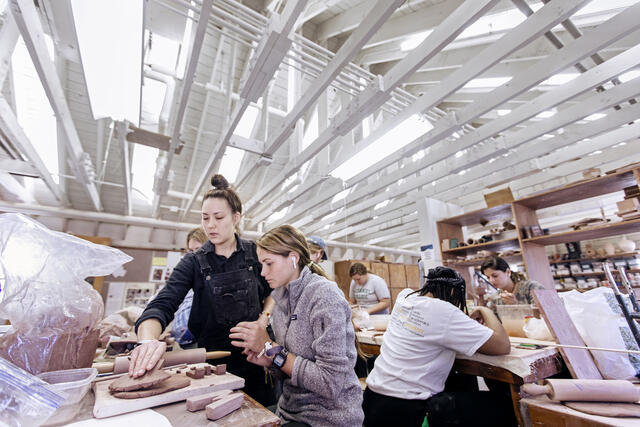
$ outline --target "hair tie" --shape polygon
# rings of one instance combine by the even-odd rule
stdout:
[[[314,262],[312,259],[307,265],[307,267],[311,269],[314,264]]]

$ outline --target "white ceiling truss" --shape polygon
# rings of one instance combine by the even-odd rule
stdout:
[[[52,215],[56,209],[73,218],[171,229],[198,223],[200,197],[207,188],[209,177],[234,161],[235,184],[244,202],[244,228],[250,235],[283,223],[292,223],[308,234],[319,234],[346,251],[351,245],[362,253],[381,253],[386,246],[402,256],[417,252],[420,242],[417,200],[428,197],[459,204],[466,211],[484,207],[483,194],[508,186],[520,197],[574,180],[589,167],[613,168],[639,160],[640,76],[640,1],[566,0],[375,0],[145,0],[145,55],[140,71],[143,80],[141,125],[136,130],[127,121],[93,120],[69,0],[7,0],[0,29],[0,210],[16,211],[21,207],[37,215]],[[18,43],[24,43],[56,119],[59,173],[47,166],[47,156],[19,125],[12,57]],[[398,148],[340,180],[337,169],[347,161],[361,155],[418,114],[431,130],[409,140],[385,142]],[[158,62],[156,55],[161,45],[174,46],[184,68]],[[142,172],[135,154],[141,144],[159,149],[144,161],[149,168]],[[140,175],[153,181],[151,196],[141,196]],[[46,37],[53,41],[54,57],[48,55]]]

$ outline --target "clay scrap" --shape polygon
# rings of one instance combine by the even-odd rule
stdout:
[[[221,390],[215,392],[199,395],[187,398],[186,403],[186,407],[188,411],[194,412],[204,410],[206,406],[215,401],[227,396],[234,392],[231,390]]]
[[[206,406],[206,415],[209,420],[215,420],[219,419],[240,408],[244,400],[244,395],[241,393],[233,393],[229,395],[213,402]]]
[[[170,374],[164,371],[158,370],[164,361],[162,358],[151,371],[142,376],[137,378],[133,378],[127,375],[123,375],[112,382],[109,386],[109,390],[113,392],[123,392],[132,391],[151,388],[170,378]]]
[[[134,399],[152,396],[187,387],[190,385],[191,381],[183,376],[179,375],[174,375],[153,387],[131,391],[116,392],[111,394],[115,397],[123,399]]]
[[[226,372],[226,364],[215,365],[214,373],[217,375],[224,375]]]

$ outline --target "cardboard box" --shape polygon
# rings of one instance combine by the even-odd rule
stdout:
[[[636,198],[631,198],[623,200],[624,201],[617,202],[618,212],[622,213],[636,211],[640,210],[640,198],[634,197]]]
[[[407,286],[413,289],[420,289],[421,280],[419,268],[417,265],[405,265],[405,269]]]
[[[407,287],[407,282],[404,264],[388,264],[389,270],[389,281],[388,283],[391,288],[403,288]]]
[[[502,204],[508,203],[514,200],[513,194],[508,186],[507,188],[503,189],[490,193],[484,195],[485,202],[488,208],[495,206],[504,205]]]
[[[388,264],[376,262],[372,262],[370,272],[380,277],[383,278],[389,287],[389,273]]]

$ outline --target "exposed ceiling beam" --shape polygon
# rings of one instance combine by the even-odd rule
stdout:
[[[345,159],[355,155],[357,151],[362,149],[414,114],[433,108],[449,94],[460,88],[468,81],[492,66],[500,60],[537,37],[563,20],[581,6],[585,1],[576,0],[555,5],[556,7],[547,9],[551,4],[544,6],[534,15],[512,30],[509,34],[476,55],[462,68],[456,70],[447,78],[396,116],[392,117],[364,140],[360,142],[336,162],[328,167],[331,171]],[[398,152],[391,155],[352,178],[347,183],[347,187],[351,187],[354,183],[361,181],[376,171],[380,170],[410,154],[408,150],[412,148],[414,152],[425,147],[427,141],[436,142],[462,127],[466,122],[459,122],[456,117],[450,114],[436,122],[432,130]],[[320,197],[327,198],[331,192],[339,191],[334,188],[323,193],[313,200],[297,207],[282,220],[284,221],[299,214],[302,210],[311,208],[321,202]],[[438,131],[438,126],[447,127],[448,133]],[[495,103],[492,96],[485,105]],[[540,78],[540,73],[535,76]],[[435,31],[427,39],[435,34]]]
[[[0,159],[0,172],[5,172],[16,175],[40,178],[40,175],[38,171],[30,162],[21,160],[7,159]],[[0,129],[1,129],[5,126],[1,126]]]
[[[494,170],[485,163],[471,167],[464,175],[450,174],[451,161],[443,160],[429,168],[421,175],[407,179],[400,184],[393,185],[390,190],[373,197],[360,195],[342,215],[350,216],[392,197],[396,197],[423,186],[437,181],[437,185],[422,191],[422,195],[432,195],[452,188],[461,187],[469,181],[476,181],[480,184],[486,184],[481,178]],[[617,104],[626,98],[635,96],[640,90],[640,79],[636,79],[603,93],[599,93],[584,102],[569,108],[548,119],[505,137],[505,147],[516,147],[535,138],[574,121],[591,113]],[[543,141],[536,141],[525,150],[520,150],[520,156],[510,156],[496,160],[502,169],[514,164],[511,177],[527,168],[516,168],[524,162],[522,156],[533,159],[559,148],[602,133],[640,117],[640,109],[636,104],[621,110],[610,113],[607,119],[588,123],[571,132],[567,131],[562,135]],[[318,215],[326,214],[328,210],[322,209],[317,211]],[[481,147],[491,152],[496,152],[492,147]],[[468,162],[474,159],[470,156]]]
[[[315,79],[289,113],[273,137],[268,141],[263,155],[270,159],[274,154],[286,141],[292,134],[298,121],[313,105],[326,89],[334,80],[345,66],[358,54],[364,44],[377,30],[404,0],[379,0],[373,6],[358,27],[330,61],[319,76]],[[262,166],[260,162],[255,167],[247,170],[247,174],[241,178],[239,182],[244,182]]]
[[[159,207],[163,197],[169,189],[169,176],[174,156],[174,152],[180,142],[180,135],[187,106],[193,83],[195,79],[195,73],[211,13],[212,5],[213,0],[202,0],[198,22],[194,35],[190,42],[189,50],[189,54],[183,80],[181,96],[178,105],[173,121],[171,131],[171,141],[169,150],[166,155],[165,161],[161,171],[156,172],[157,177],[154,187],[155,192],[152,204],[152,217],[157,218],[159,214]]]
[[[39,177],[43,180],[45,184],[50,190],[58,202],[66,206],[71,205],[66,194],[62,189],[53,179],[50,173],[36,150],[18,122],[16,116],[8,103],[4,98],[0,96],[0,130],[6,137],[31,163],[35,168]]]
[[[265,186],[265,192],[268,193],[274,190],[293,174],[306,162],[321,151],[339,135],[344,135],[359,124],[365,117],[372,113],[389,99],[391,92],[405,79],[418,68],[439,52],[442,48],[476,20],[488,8],[496,2],[491,0],[466,2],[442,22],[434,32],[384,76],[375,80],[361,93],[352,100],[332,121],[331,125],[327,128],[302,152],[298,155],[291,165]],[[311,189],[308,182],[289,197],[296,197],[300,194]],[[247,202],[247,211],[251,211],[259,201],[257,196]],[[379,134],[381,130],[377,128],[369,138]],[[394,119],[394,124],[402,122]],[[262,219],[254,219],[254,222]]]
[[[18,28],[12,15],[9,10],[10,6],[11,5],[7,4],[4,11],[4,18],[0,32],[0,87],[2,87],[10,69],[12,54],[14,50],[20,34]]]
[[[0,171],[0,198],[11,202],[32,203],[37,202],[30,192],[12,175],[6,172]]]
[[[294,2],[288,2],[282,15],[274,15],[268,25],[267,32],[258,46],[251,60],[251,65],[246,69],[246,73],[241,80],[242,89],[240,91],[241,100],[236,106],[229,121],[223,129],[222,135],[216,147],[209,158],[206,165],[195,186],[192,195],[181,214],[180,218],[183,219],[190,210],[202,187],[212,171],[216,168],[223,155],[236,127],[250,103],[256,100],[261,96],[270,80],[277,71],[292,43],[291,32],[296,21],[306,6],[307,0],[301,0]]]
[[[125,215],[132,215],[132,198],[131,175],[131,169],[129,143],[126,136],[129,131],[128,128],[128,123],[125,121],[119,121],[115,123],[119,144],[121,151],[122,169],[124,187],[123,187],[125,199]]]
[[[49,56],[48,50],[45,41],[45,35],[38,14],[32,0],[11,0],[11,11],[22,36],[49,101],[58,121],[62,126],[67,138],[64,138],[70,158],[69,164],[77,179],[89,196],[95,210],[100,211],[102,207],[98,192],[92,177],[94,170],[89,154],[84,152],[66,100],[64,90],[58,77],[55,65]]]

